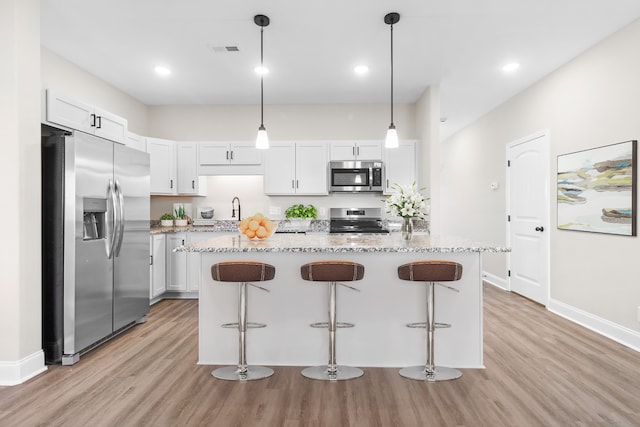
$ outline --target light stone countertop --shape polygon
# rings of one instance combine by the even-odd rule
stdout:
[[[452,253],[481,252],[486,253],[509,252],[509,248],[484,244],[456,237],[441,237],[418,233],[409,241],[403,241],[398,232],[387,235],[352,235],[316,233],[306,234],[276,234],[264,240],[251,240],[241,235],[224,235],[176,248],[175,252],[219,253],[242,252],[334,253],[378,253],[382,252],[411,253]]]

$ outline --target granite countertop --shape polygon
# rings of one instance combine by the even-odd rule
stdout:
[[[407,253],[453,253],[476,252],[494,253],[499,252],[510,252],[509,248],[487,245],[461,238],[430,236],[426,234],[415,233],[411,241],[403,241],[398,232],[387,235],[352,235],[330,234],[318,232],[305,234],[276,234],[264,240],[251,240],[241,235],[224,235],[176,248],[176,252],[218,253],[241,252],[337,253],[353,252],[366,253],[392,252]]]

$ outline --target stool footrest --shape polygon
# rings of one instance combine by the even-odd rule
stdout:
[[[412,323],[406,324],[407,327],[412,328],[420,328],[425,329],[427,326],[426,322],[415,322],[417,323]],[[449,328],[453,325],[446,323],[435,322],[434,325],[435,328]]]
[[[266,324],[262,323],[251,322],[247,322],[247,328],[263,328],[267,326]],[[221,325],[222,328],[236,328],[240,327],[238,322],[233,322],[235,323],[226,323]]]
[[[336,327],[339,328],[351,328],[355,326],[356,325],[352,323],[342,322],[336,322]],[[328,322],[317,322],[319,323],[314,323],[310,324],[310,327],[317,328],[328,328]]]

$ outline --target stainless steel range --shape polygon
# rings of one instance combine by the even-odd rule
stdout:
[[[382,208],[330,208],[330,228],[329,232],[332,234],[342,234],[346,233],[353,234],[388,234],[389,232],[382,224]]]

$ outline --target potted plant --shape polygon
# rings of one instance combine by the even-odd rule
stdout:
[[[286,209],[285,214],[285,218],[288,219],[293,227],[299,230],[306,230],[309,228],[310,224],[313,219],[317,219],[317,211],[316,206],[312,205],[295,204]]]
[[[160,218],[161,226],[167,227],[169,226],[173,226],[173,222],[175,218],[174,215],[168,213],[164,213]]]
[[[183,206],[179,206],[175,211],[175,218],[174,222],[176,226],[186,226],[188,223],[188,218],[186,214]]]

